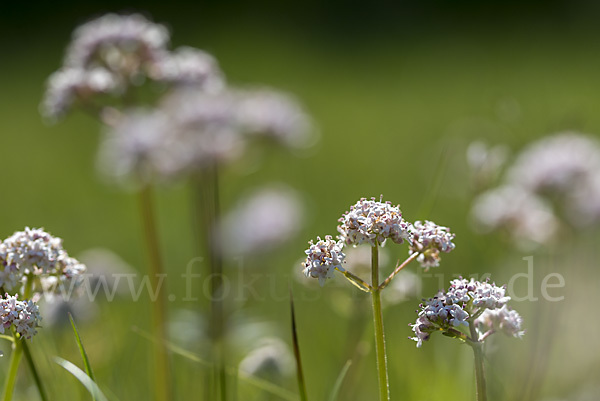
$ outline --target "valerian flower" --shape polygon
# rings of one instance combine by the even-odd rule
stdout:
[[[315,244],[311,239],[309,248],[304,253],[308,256],[302,265],[304,268],[303,273],[308,277],[317,278],[322,287],[328,278],[332,277],[336,269],[344,271],[343,266],[345,255],[342,251],[343,245],[341,241],[335,241],[331,236],[327,235],[323,241],[319,236]]]
[[[432,222],[426,220],[425,222],[417,221],[410,227],[410,232],[412,236],[412,242],[409,248],[409,253],[418,252],[417,261],[426,269],[439,266],[440,257],[438,253],[443,252],[448,253],[454,249],[455,245],[452,241],[456,235],[448,231],[448,227],[439,226]]]
[[[10,293],[18,292],[28,279],[34,291],[43,290],[53,284],[61,283],[72,287],[78,285],[81,277],[85,270],[85,266],[67,254],[62,245],[62,239],[55,237],[41,229],[31,229],[26,227],[24,231],[17,232],[0,243],[0,286],[6,291]],[[34,287],[39,283],[43,284],[42,289]],[[57,289],[56,285],[52,285],[52,289]]]
[[[495,331],[503,331],[508,334],[519,338],[523,333],[521,326],[522,321],[517,312],[509,310],[506,305],[509,300],[504,287],[499,287],[486,281],[482,282],[460,278],[452,281],[447,292],[440,292],[434,297],[427,300],[421,305],[416,323],[411,326],[415,336],[410,339],[417,341],[417,347],[421,347],[422,343],[430,338],[431,333],[439,331],[448,336],[479,343]],[[461,327],[470,327],[473,324],[476,330],[477,338],[471,338],[460,330]]]
[[[30,338],[37,333],[36,329],[39,325],[41,319],[37,305],[32,300],[21,301],[17,299],[17,296],[11,296],[7,293],[4,298],[0,298],[0,333],[3,334],[13,326],[15,330],[22,338],[32,339]]]
[[[384,245],[388,238],[395,243],[401,244],[406,240],[411,242],[410,230],[410,224],[403,219],[399,206],[394,206],[389,202],[376,201],[374,197],[369,200],[365,198],[361,198],[357,203],[351,206],[349,211],[344,214],[339,220],[340,224],[338,230],[340,234],[339,238],[347,245],[358,245],[366,243],[372,246],[380,245]]]

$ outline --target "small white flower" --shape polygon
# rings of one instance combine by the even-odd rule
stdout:
[[[235,209],[226,215],[221,225],[221,246],[225,252],[232,254],[264,253],[283,243],[296,234],[302,223],[302,208],[298,194],[288,188],[271,187],[260,190],[243,199]]]
[[[331,236],[327,235],[323,241],[319,236],[315,244],[311,239],[309,248],[304,253],[308,256],[303,264],[304,270],[304,274],[308,277],[318,278],[320,286],[323,286],[328,278],[332,277],[336,268],[341,271],[345,271],[342,265],[346,255],[342,252],[343,246],[342,242],[333,240]]]
[[[487,309],[474,321],[480,335],[484,334],[487,330],[500,331],[507,335],[507,336],[521,338],[525,332],[522,328],[522,317],[514,310],[509,309],[505,304],[500,309]]]
[[[419,252],[417,259],[421,266],[426,269],[439,266],[440,257],[438,253],[443,252],[448,253],[454,249],[455,245],[452,241],[456,234],[450,233],[448,227],[439,226],[432,222],[427,220],[423,223],[417,220],[410,228],[410,232],[412,237],[412,242],[409,248],[409,255],[415,252]]]
[[[39,325],[41,318],[39,314],[38,306],[32,300],[23,301],[19,301],[16,296],[11,296],[6,293],[5,298],[0,298],[0,333],[4,334],[6,330],[10,329],[13,325],[18,334],[23,338],[29,339],[38,332],[36,329]]]
[[[346,244],[355,246],[365,243],[374,246],[378,244],[382,245],[389,239],[394,242],[400,244],[406,240],[411,241],[410,230],[409,232],[410,225],[402,218],[402,214],[399,206],[392,206],[390,202],[376,201],[374,197],[369,200],[362,198],[356,204],[351,206],[349,211],[344,214],[339,220],[340,224],[338,230],[340,234],[339,238]]]

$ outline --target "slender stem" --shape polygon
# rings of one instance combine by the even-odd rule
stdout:
[[[296,324],[294,304],[292,291],[290,286],[290,298],[291,320],[291,326],[293,345],[295,359],[296,363],[296,367],[297,379],[299,388],[300,400],[303,401],[307,401],[307,396],[306,387],[302,365],[301,360],[300,350],[297,332],[297,328]]]
[[[390,401],[387,366],[387,362],[385,346],[385,339],[383,321],[379,283],[378,244],[372,247],[372,284],[373,290],[371,291],[372,297],[372,302],[374,321],[377,364],[378,370],[379,394],[380,401]]]
[[[409,256],[402,264],[398,265],[395,269],[384,281],[379,287],[379,290],[383,290],[399,272],[411,262],[417,258],[420,253],[419,252],[415,252]]]
[[[155,218],[151,186],[145,186],[139,192],[139,205],[142,219],[144,238],[148,254],[149,266],[149,276],[152,287],[156,292],[157,298],[151,302],[152,308],[152,332],[156,339],[154,353],[154,373],[155,399],[158,401],[167,401],[171,399],[171,375],[168,351],[165,345],[167,338],[166,330],[167,316],[165,297],[164,291],[160,291],[160,286],[165,275],[163,267]]]
[[[487,395],[484,368],[483,343],[478,341],[469,343],[473,349],[474,353],[475,363],[476,385],[476,395],[477,401],[487,401]],[[476,340],[478,336],[475,329],[475,325],[471,323],[470,326],[469,324],[472,339]]]
[[[371,292],[372,288],[372,286],[357,276],[346,270],[339,270],[337,267],[336,270],[342,273],[348,281],[354,285],[362,291],[367,292]]]
[[[11,401],[14,389],[19,364],[23,353],[22,342],[23,340],[17,337],[17,334],[13,332],[14,338],[13,348],[10,361],[9,370],[5,383],[3,401]]]
[[[225,341],[225,318],[223,284],[223,259],[217,235],[217,226],[220,215],[220,204],[219,187],[218,166],[215,164],[205,170],[201,178],[203,186],[203,200],[197,206],[203,209],[203,213],[197,215],[204,215],[205,237],[210,269],[209,275],[210,279],[210,334],[212,342],[213,361],[218,382],[217,390],[220,395],[218,398],[223,401],[227,399]]]

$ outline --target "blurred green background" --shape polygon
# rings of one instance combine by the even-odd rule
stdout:
[[[559,0],[539,3],[462,1],[343,2],[207,1],[190,5],[184,2],[100,2],[25,4],[3,3],[0,12],[0,128],[3,167],[0,200],[0,235],[3,239],[25,226],[42,227],[64,239],[66,249],[74,255],[94,247],[110,248],[140,272],[146,267],[135,195],[103,183],[95,167],[100,124],[78,111],[56,125],[44,124],[38,110],[47,76],[58,68],[74,27],[105,12],[142,12],[171,29],[173,44],[200,47],[216,56],[230,83],[237,85],[262,84],[291,92],[299,98],[318,124],[322,140],[307,154],[295,159],[286,154],[269,153],[259,171],[229,171],[223,178],[223,202],[226,208],[248,189],[271,181],[285,182],[302,191],[307,201],[306,223],[296,240],[267,258],[246,261],[246,270],[268,274],[253,285],[264,298],[231,303],[233,312],[231,366],[235,366],[252,345],[235,343],[246,332],[240,322],[272,322],[272,334],[290,343],[287,290],[290,279],[296,293],[299,330],[310,400],[325,399],[353,347],[345,341],[355,335],[371,345],[371,323],[367,315],[353,323],[339,311],[340,291],[369,304],[340,278],[324,288],[302,286],[292,277],[309,239],[334,233],[338,217],[361,197],[379,196],[401,205],[406,220],[430,219],[453,228],[458,248],[442,260],[443,286],[455,275],[491,273],[498,284],[508,281],[513,274],[527,271],[523,256],[497,237],[476,235],[467,218],[472,194],[465,157],[467,143],[477,139],[506,144],[515,152],[531,140],[566,129],[600,135],[600,45],[599,5],[593,2]],[[562,303],[523,302],[512,305],[524,315],[526,328],[535,322],[540,310],[555,311],[562,320],[526,335],[523,340],[496,339],[488,353],[492,399],[520,399],[522,380],[536,363],[548,366],[538,383],[539,399],[570,399],[597,381],[600,365],[598,345],[585,335],[585,319],[575,312],[586,303],[578,303],[577,278],[586,277],[586,291],[598,292],[598,273],[594,272],[596,233],[577,249],[538,257],[536,265],[553,262],[551,269],[565,274],[569,294]],[[440,336],[419,349],[408,338],[418,302],[417,298],[385,311],[392,399],[424,400],[473,399],[472,350]],[[149,308],[144,297],[137,302],[126,299],[100,303],[94,319],[81,321],[81,330],[99,381],[121,400],[151,399],[149,357],[150,343],[131,330],[132,326],[149,329]],[[169,276],[168,293],[183,294],[185,290],[180,274],[196,253],[187,186],[160,188],[157,201],[160,231]],[[50,359],[56,354],[79,364],[76,346],[67,326],[42,328],[31,346],[53,399],[90,399],[78,383]],[[205,306],[179,300],[170,303],[171,315],[180,319],[174,338],[192,352],[202,353],[206,346],[191,328],[200,327]],[[345,400],[375,400],[376,371],[372,351],[352,366]],[[200,399],[207,378],[199,365],[176,355],[177,399]],[[16,399],[37,399],[23,365]],[[240,400],[278,399],[240,385]],[[432,296],[439,287],[438,277],[423,278],[423,296]],[[393,262],[407,253],[405,246],[389,247]],[[296,392],[293,378],[272,379]],[[533,349],[545,347],[542,359],[532,363]],[[542,272],[533,279],[538,297]],[[230,262],[229,275],[239,275],[234,262]],[[0,359],[0,373],[5,371],[9,361]]]

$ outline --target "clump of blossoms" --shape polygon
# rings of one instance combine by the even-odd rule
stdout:
[[[590,136],[572,132],[565,132],[543,138],[529,145],[517,155],[513,163],[508,167],[500,185],[481,194],[475,199],[472,209],[472,215],[477,225],[485,231],[502,229],[508,231],[518,247],[526,249],[542,244],[548,244],[562,231],[560,225],[565,224],[578,229],[600,223],[600,180],[597,175],[600,170],[600,141]]]
[[[26,227],[24,231],[17,232],[0,243],[0,287],[10,294],[31,292],[31,294],[39,292],[54,292],[67,288],[72,291],[80,284],[86,267],[75,259],[69,256],[62,246],[62,239],[55,237],[41,229],[33,229]]]
[[[411,339],[417,342],[417,347],[421,347],[424,341],[428,341],[432,333],[439,331],[446,336],[457,339],[470,345],[474,351],[476,379],[477,386],[476,393],[478,401],[487,400],[484,366],[483,345],[485,339],[496,332],[502,332],[508,336],[520,338],[525,333],[522,329],[522,319],[517,312],[508,308],[507,303],[510,299],[506,294],[505,288],[497,286],[486,281],[482,282],[471,279],[460,278],[451,281],[447,292],[440,291],[437,295],[421,304],[416,323],[411,325],[412,329],[415,334]]]
[[[524,333],[520,328],[522,320],[516,311],[508,309],[506,304],[510,299],[505,293],[505,288],[497,286],[486,281],[482,282],[460,278],[451,281],[447,292],[441,292],[421,304],[416,323],[411,326],[415,336],[410,338],[417,342],[417,347],[421,347],[424,341],[429,340],[431,333],[439,331],[446,335],[470,342],[478,342],[482,341],[493,332],[501,331],[512,336],[519,337]],[[462,327],[475,329],[475,335],[470,336],[458,330]]]
[[[325,283],[326,279],[331,278],[335,270],[344,271],[343,266],[345,255],[342,251],[343,247],[341,241],[336,241],[328,234],[323,241],[319,236],[316,243],[311,240],[309,243],[309,247],[305,252],[307,256],[306,260],[302,264],[304,268],[303,273],[308,277],[317,278],[322,287]]]
[[[447,227],[439,226],[430,221],[410,223],[403,219],[400,207],[380,198],[378,202],[375,198],[368,199],[362,198],[352,206],[339,220],[338,230],[339,234],[337,242],[330,236],[326,236],[324,241],[318,238],[317,243],[310,242],[310,248],[305,251],[307,258],[303,264],[304,274],[308,277],[318,278],[321,286],[338,271],[356,287],[371,294],[375,329],[375,339],[379,384],[379,401],[390,400],[382,309],[381,293],[401,270],[414,260],[418,261],[422,267],[427,268],[439,265],[439,252],[451,252],[455,247],[453,242],[454,236]],[[371,278],[370,283],[342,267],[345,257],[342,251],[344,246],[358,247],[364,244],[371,247]],[[382,282],[379,277],[379,249],[389,241],[399,245],[406,241],[409,245],[409,257],[403,262],[398,264],[392,273]],[[468,316],[460,315],[456,310],[459,321]]]
[[[19,301],[16,296],[11,296],[6,293],[4,298],[0,298],[0,333],[4,334],[6,330],[14,329],[22,338],[31,339],[37,332],[36,328],[38,327],[41,320],[38,307],[32,300]]]
[[[425,222],[417,221],[411,227],[410,232],[412,235],[412,240],[409,249],[410,254],[418,253],[417,262],[426,269],[439,266],[440,259],[439,252],[448,253],[454,249],[455,245],[452,241],[456,235],[448,231],[448,227],[439,226],[430,221],[426,220]]]
[[[410,224],[403,219],[399,206],[394,206],[388,201],[384,202],[375,200],[375,197],[368,200],[362,197],[357,203],[351,206],[349,211],[344,214],[339,220],[340,224],[338,230],[340,234],[340,238],[345,244],[354,246],[366,243],[372,246],[380,245],[384,245],[388,238],[395,243],[400,244],[406,240],[411,241],[409,228]]]

